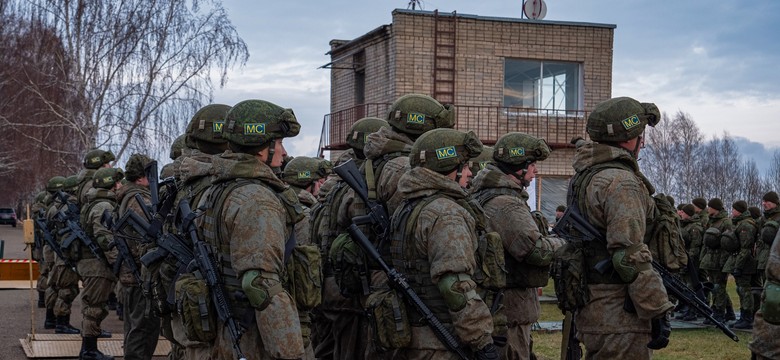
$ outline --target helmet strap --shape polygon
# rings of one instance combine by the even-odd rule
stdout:
[[[268,149],[268,156],[265,162],[269,167],[274,167],[271,165],[272,163],[275,152],[275,149],[276,139],[272,139],[268,142],[270,142]]]
[[[640,135],[637,139],[636,143],[632,152],[631,153],[634,158],[638,161],[639,160],[638,156],[639,154],[639,150],[641,146],[642,140],[642,135]]]
[[[460,162],[457,167],[456,170],[455,182],[458,183],[459,183],[462,176],[462,171],[464,166],[464,162]]]

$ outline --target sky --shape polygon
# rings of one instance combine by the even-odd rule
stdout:
[[[671,117],[679,110],[689,114],[708,139],[726,134],[739,140],[744,156],[755,158],[761,170],[773,151],[780,149],[780,68],[780,0],[728,1],[694,0],[675,1],[624,0],[546,0],[547,9],[546,20],[615,24],[612,96],[629,96],[644,102],[653,102]],[[244,67],[230,70],[227,86],[214,92],[213,102],[231,105],[246,99],[262,99],[293,109],[302,125],[301,133],[296,138],[284,140],[289,154],[296,155],[316,155],[324,115],[330,112],[330,70],[318,68],[329,62],[329,42],[334,39],[351,40],[392,21],[392,9],[407,9],[409,0],[326,1],[304,0],[271,1],[225,0],[224,5],[232,22],[249,48],[250,58]],[[421,0],[423,10],[498,17],[521,18],[522,0]]]

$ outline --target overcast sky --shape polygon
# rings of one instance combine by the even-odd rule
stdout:
[[[721,136],[726,132],[733,137],[748,139],[755,153],[745,152],[745,156],[755,156],[762,169],[761,158],[780,147],[780,40],[780,0],[729,1],[694,0],[674,1],[625,0],[547,0],[547,20],[616,24],[613,66],[613,96],[630,96],[644,102],[653,102],[670,116],[680,110],[690,114],[707,137]],[[303,127],[300,136],[286,141],[289,154],[313,156],[316,152],[324,115],[329,113],[330,71],[317,68],[328,62],[329,41],[333,39],[351,40],[391,21],[391,11],[396,8],[407,8],[408,0],[325,1],[303,0],[269,1],[225,0],[224,4],[233,23],[248,46],[251,56],[245,67],[231,71],[226,88],[216,91],[214,102],[232,105],[244,99],[264,99],[294,110]],[[521,17],[521,0],[429,0],[421,2],[424,10],[499,17]]]

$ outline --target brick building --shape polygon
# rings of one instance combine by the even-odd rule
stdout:
[[[322,67],[331,69],[331,113],[324,117],[320,149],[335,151],[346,149],[345,135],[352,124],[364,116],[384,117],[387,107],[398,97],[411,92],[431,95],[441,102],[454,104],[457,110],[456,129],[475,131],[485,144],[492,145],[503,134],[510,131],[521,131],[545,139],[554,150],[550,158],[541,164],[539,177],[535,184],[536,204],[548,217],[552,217],[556,206],[565,203],[566,184],[573,172],[571,165],[573,149],[569,142],[572,137],[585,135],[585,120],[588,112],[598,103],[611,97],[614,25],[490,17],[472,15],[396,9],[392,13],[392,24],[381,26],[353,40],[331,40],[330,45],[331,62]]]

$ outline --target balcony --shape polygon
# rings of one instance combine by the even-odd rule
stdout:
[[[552,148],[574,147],[569,142],[574,137],[586,137],[586,126],[587,113],[583,111],[573,111],[538,109],[456,105],[456,129],[464,131],[473,130],[485,145],[493,145],[498,138],[508,132],[524,132],[545,139]],[[378,103],[371,103],[357,106],[333,113],[324,116],[319,149],[319,156],[325,150],[347,150],[346,137],[352,125],[358,120],[364,117],[375,117],[384,118],[388,108],[392,104]]]

